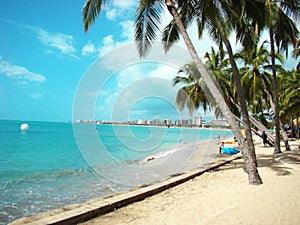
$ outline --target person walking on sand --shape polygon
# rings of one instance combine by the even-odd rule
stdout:
[[[264,147],[266,147],[268,143],[267,136],[264,130],[262,133],[262,138]]]
[[[223,153],[222,152],[223,147],[224,149],[224,142],[221,142],[219,145],[219,154]]]

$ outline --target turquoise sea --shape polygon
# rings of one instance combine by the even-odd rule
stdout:
[[[103,125],[21,121],[12,121],[0,120],[0,224],[6,224],[16,219],[38,213],[55,209],[69,204],[82,203],[88,200],[128,189],[144,183],[161,179],[158,175],[143,171],[142,166],[146,159],[153,156],[162,158],[166,153],[171,152],[183,143],[197,143],[216,138],[231,135],[231,131],[223,130],[155,127]],[[20,125],[26,122],[29,126],[29,131],[20,131]]]

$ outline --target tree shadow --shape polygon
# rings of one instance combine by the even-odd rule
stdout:
[[[291,172],[292,168],[288,167],[276,160],[277,155],[264,154],[260,154],[258,160],[258,168],[266,167],[269,168],[275,172],[277,176],[285,176],[293,174]]]
[[[277,176],[285,176],[292,175],[294,169],[295,170],[296,169],[300,171],[300,151],[286,151],[282,153],[274,155],[269,153],[270,154],[266,154],[262,153],[257,154],[258,169],[261,168],[268,168],[275,172]],[[214,171],[222,171],[234,169],[239,168],[243,168],[244,172],[246,173],[245,163],[244,162],[243,158],[241,159],[232,161],[232,162],[220,167],[215,169]]]

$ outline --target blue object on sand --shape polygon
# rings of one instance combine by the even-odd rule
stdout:
[[[224,147],[222,150],[223,153],[226,154],[231,154],[231,155],[239,153],[239,150],[238,150],[234,148],[232,148]]]

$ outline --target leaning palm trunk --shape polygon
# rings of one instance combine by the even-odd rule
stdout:
[[[230,111],[222,95],[218,89],[216,85],[208,73],[205,67],[201,61],[188,35],[175,6],[173,0],[166,0],[165,2],[167,6],[169,11],[173,17],[181,33],[193,60],[194,60],[197,67],[199,71],[203,77],[204,81],[214,97],[216,102],[217,102],[222,113],[231,127],[232,131],[236,137],[240,146],[245,160],[246,168],[248,175],[248,179],[250,184],[261,184],[262,182],[257,170],[256,159],[254,149],[249,149],[249,147],[245,141],[237,122]]]
[[[243,118],[243,124],[245,129],[245,133],[248,147],[248,152],[245,152],[244,156],[246,164],[248,164],[248,168],[249,178],[255,182],[261,182],[261,179],[258,173],[257,168],[257,164],[255,150],[253,141],[251,133],[251,129],[250,125],[249,116],[247,108],[246,101],[244,96],[242,87],[240,79],[240,75],[237,66],[235,62],[233,53],[231,45],[228,39],[223,40],[227,50],[232,69],[237,92]]]
[[[264,88],[266,91],[268,96],[269,96],[271,107],[275,113],[276,110],[276,107],[274,102],[273,99],[271,91],[268,87],[265,80],[264,79],[262,80]],[[288,138],[286,132],[283,128],[282,124],[283,124],[280,120],[280,119],[278,116],[279,122],[279,126],[282,133],[283,138],[285,145],[286,150],[290,150],[290,146],[288,140]],[[276,140],[278,140],[275,135],[274,146],[275,146],[274,153],[274,155],[276,151],[278,153],[276,149]],[[271,116],[271,117],[273,121],[275,125],[276,123],[276,116],[274,117]],[[280,144],[280,138],[279,140],[279,146]],[[277,99],[278,101],[278,98]],[[280,151],[281,153],[281,150]]]
[[[266,127],[264,125],[257,121],[259,123],[258,127],[257,125],[253,125],[260,130],[264,131],[266,130],[268,131]],[[251,131],[255,133],[257,136],[261,136],[261,133],[260,133],[253,128],[251,128]],[[243,121],[239,118],[236,116],[235,117],[239,122],[243,123]],[[272,142],[272,139],[269,139],[269,141],[272,145],[274,141],[274,138]],[[252,123],[252,119],[250,118],[254,118],[254,117],[249,115],[250,120]],[[267,135],[269,137],[267,133],[268,132],[265,132]],[[271,135],[269,132],[268,133]]]
[[[273,136],[269,131],[267,127],[266,127],[253,116],[250,113],[249,115],[249,119],[250,121],[258,130],[263,131],[265,132],[269,139],[272,144],[274,144],[274,140],[275,141]],[[234,105],[240,110],[240,106],[237,104]],[[261,135],[259,134],[257,133],[257,135]]]
[[[274,41],[272,25],[269,30],[270,36],[271,56],[272,66],[273,86],[273,96],[274,108],[274,112],[275,132],[275,145],[274,152],[272,153],[276,154],[281,153],[280,146],[280,131],[279,112],[278,93],[278,87],[276,74],[275,63],[275,56]]]
[[[262,123],[258,121],[251,115],[249,115],[250,120],[254,125],[254,126],[260,130],[265,132],[268,137],[270,142],[271,142],[273,145],[275,140],[273,136],[269,131]]]

